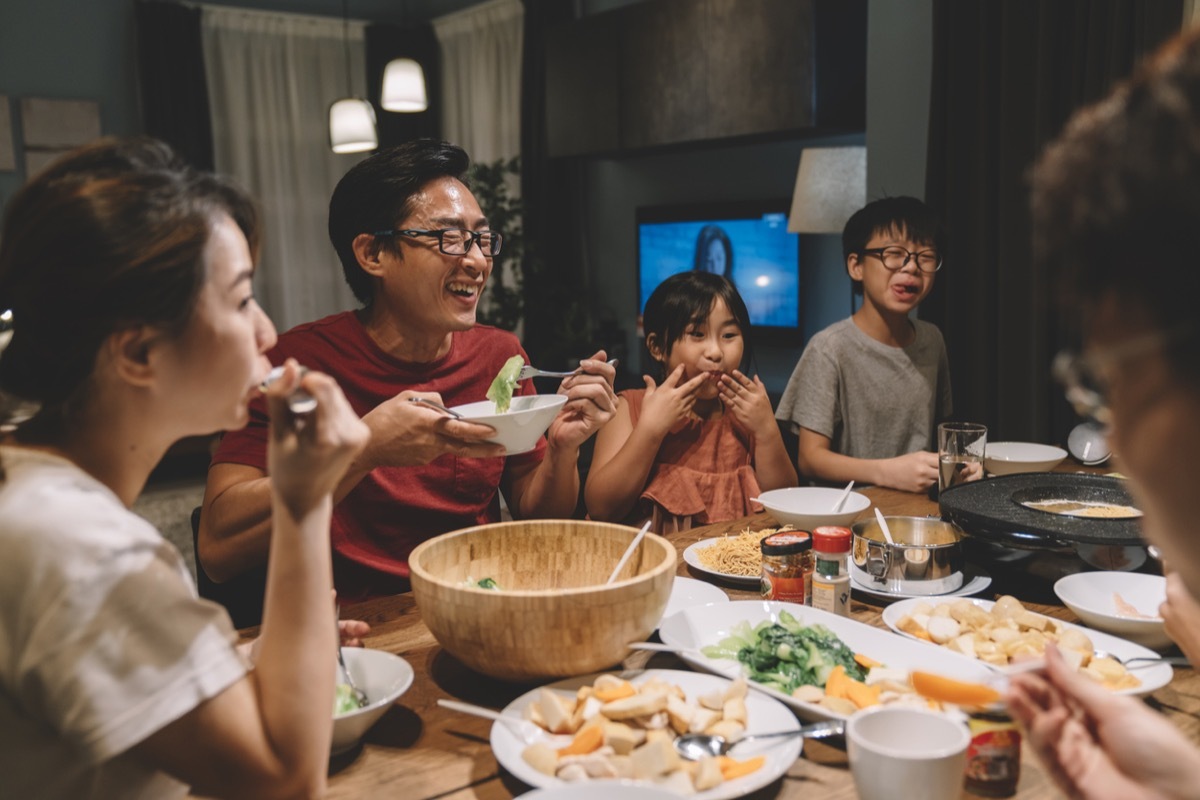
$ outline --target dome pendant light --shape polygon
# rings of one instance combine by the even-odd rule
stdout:
[[[352,153],[373,150],[378,146],[378,141],[374,109],[368,101],[353,96],[351,62],[348,33],[348,0],[343,0],[344,36],[344,45],[346,61],[346,75],[349,97],[335,101],[329,108],[329,132],[331,149],[336,153]]]
[[[428,105],[423,70],[418,62],[409,58],[399,58],[391,61],[386,65],[383,80],[381,105],[386,111],[412,113],[425,111]]]

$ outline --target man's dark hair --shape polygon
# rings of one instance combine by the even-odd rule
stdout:
[[[1200,35],[1192,33],[1166,44],[1106,99],[1075,114],[1057,140],[1048,146],[1032,172],[1032,202],[1035,263],[1055,274],[1063,310],[1073,316],[1075,325],[1087,325],[1089,314],[1102,299],[1115,299],[1167,331],[1191,324],[1191,335],[1175,338],[1166,353],[1180,373],[1200,382],[1200,333],[1196,330],[1200,292]]]
[[[842,238],[844,263],[852,253],[861,255],[873,236],[882,232],[893,232],[905,235],[912,241],[930,246],[944,255],[945,247],[945,234],[940,218],[927,204],[915,197],[901,196],[883,198],[869,203],[853,214],[844,227]],[[854,294],[862,294],[862,281],[853,281]]]
[[[374,283],[359,265],[352,246],[356,235],[393,229],[412,213],[414,197],[431,181],[445,176],[464,181],[470,161],[465,151],[456,145],[432,139],[417,139],[375,153],[350,169],[337,184],[330,201],[328,227],[330,239],[341,261],[346,281],[360,302],[368,306],[374,298]],[[391,238],[380,238],[381,247],[395,247]]]

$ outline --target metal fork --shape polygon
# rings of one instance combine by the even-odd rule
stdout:
[[[548,371],[539,369],[530,365],[525,365],[520,370],[516,380],[524,380],[536,377],[550,377],[563,378],[581,373],[582,368],[578,368],[574,370],[561,372],[557,371]],[[615,367],[619,364],[619,359],[614,359],[606,363],[608,363]]]
[[[336,652],[340,670],[351,690],[351,693],[359,708],[364,707],[370,703],[365,692],[356,685],[353,677],[347,668],[342,651],[341,640],[340,627],[337,623],[340,618],[340,604],[335,604],[335,626],[338,638]]]

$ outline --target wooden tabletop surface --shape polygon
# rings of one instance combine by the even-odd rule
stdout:
[[[368,602],[343,610],[343,617],[363,618],[373,626],[365,645],[402,655],[416,671],[413,685],[366,737],[361,747],[330,761],[329,797],[338,798],[393,798],[437,800],[511,798],[533,790],[501,768],[489,747],[489,721],[442,709],[435,702],[440,698],[456,699],[500,710],[532,687],[493,680],[473,672],[443,651],[424,624],[410,593]],[[748,796],[754,798],[851,798],[856,796],[844,750],[814,741],[805,744],[804,754],[782,779]],[[1200,743],[1200,680],[1192,669],[1177,669],[1170,684],[1154,693],[1147,701]],[[1009,576],[993,573],[993,583],[982,597],[1012,593],[1036,611],[1071,621],[1078,621],[1045,587],[1021,572]],[[863,491],[886,515],[936,515],[936,503],[921,495],[870,487]],[[759,529],[776,525],[766,514],[760,514],[671,536],[679,552],[678,575],[692,576],[681,555],[687,546],[700,539],[750,528]],[[1043,771],[1026,749],[1016,798],[1042,798],[1059,796]],[[634,653],[622,666],[687,669],[686,665],[671,654]],[[854,619],[882,628],[881,607],[856,600],[850,609]],[[756,599],[758,592],[722,585],[732,599]]]

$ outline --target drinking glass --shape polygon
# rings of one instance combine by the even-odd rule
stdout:
[[[938,425],[939,480],[938,485],[939,493],[958,484],[978,479],[983,476],[985,451],[987,439],[987,427],[981,424],[973,423],[946,422]]]

